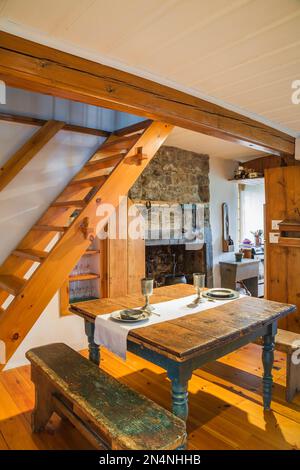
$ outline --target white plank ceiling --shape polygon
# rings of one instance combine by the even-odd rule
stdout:
[[[292,82],[300,79],[300,0],[108,0],[0,0],[0,28],[9,32],[126,70],[170,85],[235,109],[294,135],[300,135],[300,106],[292,103]],[[252,150],[214,138],[176,128],[167,143],[227,158],[249,159],[254,155]]]

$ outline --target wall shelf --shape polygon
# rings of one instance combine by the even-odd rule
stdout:
[[[96,279],[100,277],[100,275],[95,273],[83,273],[85,274],[71,275],[69,277],[69,282],[82,281]]]
[[[264,183],[264,177],[256,177],[258,178],[253,178],[235,179],[230,179],[227,181],[238,184],[251,185],[256,185]]]
[[[60,315],[63,316],[72,314],[69,307],[71,303],[74,303],[103,298],[109,298],[119,296],[125,296],[128,292],[140,294],[140,282],[141,278],[145,277],[145,243],[144,239],[116,238],[111,238],[102,239],[95,237],[86,251],[76,265],[71,273],[66,278],[60,290]],[[135,210],[133,213],[128,215],[128,226],[135,218]],[[128,208],[134,204],[128,198]],[[117,221],[120,214],[117,209]]]
[[[106,294],[105,285],[106,280],[104,270],[103,272],[105,259],[103,258],[103,254],[105,251],[105,246],[97,237],[91,244],[86,251],[66,280],[60,290],[60,311],[61,315],[70,315],[69,304],[71,303],[83,301],[99,298]]]

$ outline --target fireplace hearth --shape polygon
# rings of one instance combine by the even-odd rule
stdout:
[[[147,276],[153,278],[157,287],[179,283],[193,283],[193,273],[198,272],[202,273],[206,275],[206,283],[209,287],[211,284],[211,270],[208,265],[208,261],[209,257],[207,251],[207,245],[205,242],[201,249],[186,249],[184,245],[162,245],[146,246],[146,270]]]

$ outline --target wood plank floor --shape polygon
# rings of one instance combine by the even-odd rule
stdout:
[[[188,423],[189,441],[189,449],[300,449],[300,393],[292,405],[284,401],[285,388],[285,355],[276,351],[274,374],[275,381],[272,411],[264,413],[262,406],[261,389],[261,350],[259,346],[249,345],[196,372],[190,382],[190,414]],[[37,435],[31,435],[30,418],[34,400],[34,390],[30,378],[30,368],[26,366],[0,373],[0,450],[11,449],[90,449],[89,445],[68,422],[62,421],[54,415],[45,432]],[[128,385],[149,397],[166,408],[170,407],[170,384],[163,370],[131,354],[126,363],[106,351],[102,352],[101,367]]]

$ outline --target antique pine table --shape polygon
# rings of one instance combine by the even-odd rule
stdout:
[[[188,415],[188,382],[194,370],[231,352],[255,340],[259,337],[263,337],[263,345],[262,358],[264,368],[263,381],[263,394],[264,406],[266,410],[270,409],[272,394],[272,370],[274,358],[274,340],[277,330],[277,320],[295,311],[296,306],[250,297],[244,297],[234,301],[176,319],[152,325],[130,330],[127,343],[127,350],[165,369],[172,384],[172,406],[174,414],[186,420]],[[71,311],[85,319],[85,329],[89,344],[89,356],[92,361],[99,365],[100,357],[99,347],[94,343],[94,322],[97,315],[107,313],[126,307],[137,307],[144,304],[144,297],[137,295],[129,295],[111,299],[106,298],[71,304]],[[194,288],[189,285],[180,284],[156,289],[151,299],[152,303],[157,303],[195,294]]]

